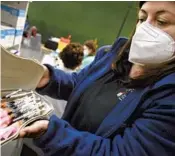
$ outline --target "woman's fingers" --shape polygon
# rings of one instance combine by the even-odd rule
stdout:
[[[26,132],[23,130],[21,130],[19,134],[19,138],[24,138],[26,136]]]
[[[29,137],[33,138],[37,137],[47,130],[49,121],[45,120],[40,120],[42,121],[37,121],[35,122],[31,125],[22,129],[20,132],[19,137],[23,138],[25,137]]]

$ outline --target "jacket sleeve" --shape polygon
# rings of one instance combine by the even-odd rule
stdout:
[[[39,94],[43,95],[47,95],[53,98],[57,99],[61,99],[68,100],[69,97],[72,91],[75,87],[78,82],[85,76],[94,64],[104,56],[106,49],[108,49],[111,47],[109,46],[104,46],[98,49],[97,54],[93,62],[89,65],[77,73],[75,72],[71,74],[58,69],[56,69],[50,65],[46,64],[44,64],[48,67],[50,74],[50,80],[48,84],[45,87],[37,89],[36,90]]]
[[[39,140],[35,140],[35,144],[39,147],[43,149],[43,151],[49,155],[56,156],[93,156],[159,156],[157,155],[166,156],[173,156],[175,153],[175,112],[175,93],[174,93],[160,100],[158,98],[153,104],[149,105],[149,108],[145,110],[131,126],[126,128],[122,134],[117,134],[111,139],[99,136],[86,132],[79,131],[70,126],[67,122],[54,116],[51,117],[48,130]]]

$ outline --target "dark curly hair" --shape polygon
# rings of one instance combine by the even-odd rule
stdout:
[[[88,40],[84,42],[85,47],[86,46],[91,50],[93,51],[88,55],[92,56],[90,55],[95,55],[96,51],[96,46],[93,40]]]
[[[65,67],[73,70],[79,66],[81,65],[84,55],[83,52],[83,46],[79,43],[71,43],[69,44],[64,48],[62,52],[60,52],[59,56],[60,58],[63,62]]]

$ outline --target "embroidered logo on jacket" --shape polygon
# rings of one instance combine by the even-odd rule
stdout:
[[[117,96],[120,101],[121,101],[126,98],[126,96],[130,93],[134,91],[134,89],[126,89],[126,91],[124,91],[117,93]]]

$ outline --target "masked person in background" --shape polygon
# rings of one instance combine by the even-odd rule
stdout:
[[[74,73],[69,75],[48,65],[45,66],[46,71],[38,86],[37,91],[42,94],[46,94],[52,97],[66,99],[68,103],[62,119],[52,116],[49,121],[45,120],[39,121],[21,131],[20,136],[25,137],[32,135],[38,136],[35,139],[35,144],[39,147],[46,153],[53,156],[69,156],[71,155],[78,156],[174,156],[175,154],[175,2],[140,2],[140,9],[138,15],[138,22],[135,33],[131,39],[119,38],[115,41],[112,47],[104,47],[100,48],[92,64],[78,73]]]
[[[80,68],[82,69],[91,63],[92,63],[93,59],[94,60],[96,52],[96,45],[94,41],[92,40],[89,40],[85,41],[83,45],[84,51],[84,58],[82,64]]]

